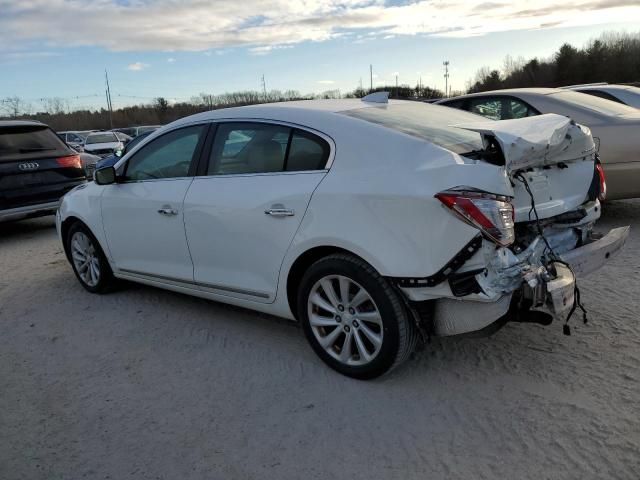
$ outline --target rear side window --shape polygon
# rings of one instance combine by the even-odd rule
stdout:
[[[288,171],[304,171],[325,169],[331,148],[325,140],[308,132],[276,124],[243,122],[241,123],[222,123],[218,127],[210,158],[207,175],[247,174],[254,173],[270,173]]]
[[[329,156],[330,150],[328,143],[315,135],[299,130],[295,130],[292,136],[285,171],[292,171],[317,170],[325,168]]]
[[[373,123],[420,138],[459,154],[467,153],[471,151],[484,149],[480,134],[459,128],[453,125],[474,123],[483,120],[482,118],[464,111],[441,106],[414,102],[409,103],[397,104],[363,108],[342,112],[347,115]]]
[[[65,144],[48,126],[32,125],[20,126],[0,127],[0,161],[10,160],[17,157],[24,158],[42,156],[42,154],[51,155],[69,155],[69,150]]]

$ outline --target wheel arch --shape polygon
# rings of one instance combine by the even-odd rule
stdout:
[[[94,233],[89,225],[79,217],[72,215],[70,215],[61,222],[60,227],[60,235],[62,242],[64,251],[67,258],[71,263],[71,257],[68,248],[67,236],[69,231],[74,224],[79,223],[83,225],[93,236],[109,261],[109,258],[104,247],[101,243],[99,237]]]
[[[371,265],[368,261],[357,254],[345,248],[329,245],[315,246],[301,253],[291,265],[287,274],[286,289],[287,301],[292,314],[298,321],[297,314],[297,298],[298,294],[297,289],[300,281],[305,273],[312,264],[324,257],[338,253],[347,254],[359,259]]]

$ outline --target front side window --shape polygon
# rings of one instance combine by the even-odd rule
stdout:
[[[207,175],[218,175],[264,173],[317,170],[325,169],[330,149],[327,142],[313,134],[286,126],[263,123],[240,122],[236,123],[223,123],[219,125],[211,153]]]
[[[207,126],[199,125],[175,130],[159,137],[144,146],[129,159],[126,166],[125,179],[131,181],[184,177],[188,176],[190,167],[195,158],[199,143]]]

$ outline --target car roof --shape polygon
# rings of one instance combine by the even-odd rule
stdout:
[[[48,126],[41,122],[36,121],[24,120],[0,120],[0,128],[3,127],[29,126]]]
[[[210,120],[242,118],[255,119],[269,119],[295,122],[296,119],[309,118],[328,120],[334,118],[334,114],[346,111],[364,108],[383,108],[390,105],[411,104],[416,102],[400,100],[390,100],[386,103],[364,102],[360,99],[322,99],[318,100],[305,100],[251,105],[218,109],[189,116],[172,123],[172,126]],[[424,106],[428,105],[420,102]]]
[[[633,85],[605,84],[601,85],[589,85],[572,87],[568,87],[568,89],[575,90],[628,90],[633,88]]]
[[[441,100],[442,103],[448,100],[466,98],[470,98],[478,96],[497,95],[516,95],[523,94],[546,95],[562,92],[563,90],[556,88],[537,88],[518,88],[508,89],[492,90],[462,95]]]

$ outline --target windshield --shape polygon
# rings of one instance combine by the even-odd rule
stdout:
[[[86,144],[109,143],[118,142],[118,140],[115,135],[115,134],[111,132],[96,134],[92,134],[87,137],[85,142]]]
[[[561,91],[556,93],[550,94],[550,96],[580,108],[584,108],[606,115],[611,115],[616,116],[630,114],[637,114],[637,109],[613,101],[582,93],[570,91]]]
[[[484,121],[485,119],[476,115],[451,108],[416,102],[379,107],[363,108],[341,112],[347,115],[373,123],[423,139],[458,154],[484,149],[481,137],[478,133],[451,126],[457,124]]]
[[[138,134],[140,134],[154,131],[158,129],[160,127],[158,126],[144,126],[138,128]]]

